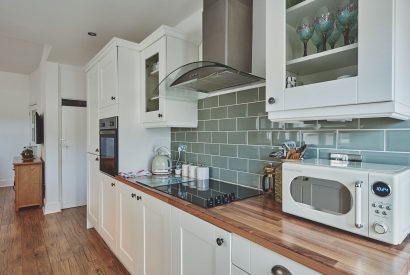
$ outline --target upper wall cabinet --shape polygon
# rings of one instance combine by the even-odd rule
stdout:
[[[170,97],[166,95],[166,91],[162,91],[159,87],[160,82],[170,73],[184,64],[198,60],[198,48],[193,44],[185,39],[185,36],[174,29],[163,26],[149,36],[140,44],[142,49],[141,60],[141,71],[142,113],[144,127],[150,128],[155,127],[197,127],[197,105],[196,101],[188,101],[181,97]]]
[[[410,42],[410,29],[406,19],[407,13],[410,9],[410,0],[304,0],[293,6],[286,6],[290,1],[267,1],[266,6],[267,73],[266,106],[270,119],[274,121],[299,121],[321,119],[347,119],[365,117],[391,117],[399,119],[410,119],[410,93],[407,92],[410,86],[410,52],[406,47]]]
[[[101,81],[100,92],[100,107],[102,108],[110,106],[118,103],[118,79],[117,56],[117,47],[112,47],[108,53],[99,63],[99,72]]]

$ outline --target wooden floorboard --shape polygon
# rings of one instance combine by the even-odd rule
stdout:
[[[21,274],[39,274],[43,275],[54,274],[64,275],[79,274],[107,274],[129,274],[94,229],[86,230],[86,207],[81,207],[68,209],[61,212],[44,216],[41,209],[37,207],[22,209],[16,213],[14,207],[14,190],[10,187],[0,188],[0,275]]]

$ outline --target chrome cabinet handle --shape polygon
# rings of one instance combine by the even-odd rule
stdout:
[[[142,197],[140,196],[135,197],[138,199],[136,200],[142,200]]]
[[[111,183],[111,187],[115,187],[115,183]]]
[[[115,100],[117,98],[115,96],[111,96],[111,100]]]
[[[283,266],[279,265],[276,265],[272,267],[271,272],[272,275],[292,275],[292,274],[288,269]]]
[[[132,198],[135,198],[136,196],[135,192],[134,194],[133,192],[131,195]]]
[[[357,181],[355,184],[355,227],[358,228],[362,228],[363,226],[362,221],[361,210],[362,205],[361,198],[362,200],[361,190],[363,181]]]
[[[217,245],[220,246],[224,243],[224,239],[222,238],[217,238],[216,241]]]

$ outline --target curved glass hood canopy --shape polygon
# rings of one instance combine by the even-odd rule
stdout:
[[[208,61],[200,61],[186,64],[178,68],[165,77],[156,88],[151,99],[155,100],[160,97],[175,98],[182,101],[183,99],[191,101],[206,97],[209,92],[217,92],[245,86],[252,84],[261,84],[265,83],[265,79],[245,72],[240,71],[220,63]]]

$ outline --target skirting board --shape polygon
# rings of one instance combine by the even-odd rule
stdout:
[[[53,213],[61,212],[61,204],[58,200],[57,202],[48,202],[50,203],[44,202],[43,212],[44,214],[45,215]]]
[[[9,187],[14,185],[14,180],[13,178],[11,179],[0,179],[0,187]]]

